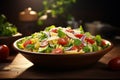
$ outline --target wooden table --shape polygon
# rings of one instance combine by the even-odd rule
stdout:
[[[113,71],[109,69],[108,70],[107,64],[111,59],[117,56],[120,56],[120,40],[116,40],[118,41],[113,41],[114,45],[115,45],[113,49],[101,58],[96,64],[91,67],[83,69],[61,70],[62,69],[56,70],[52,69],[51,71],[51,69],[47,69],[36,67],[29,61],[19,53],[15,55],[10,56],[8,60],[8,61],[0,63],[0,79],[12,79],[10,78],[15,79],[67,79],[65,78],[72,79],[115,79],[113,80],[118,79],[120,79],[120,71]]]

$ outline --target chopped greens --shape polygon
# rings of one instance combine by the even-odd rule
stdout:
[[[93,52],[98,51],[98,46],[94,44],[93,46],[92,44]]]
[[[101,36],[100,35],[96,35],[95,38],[96,41],[98,45],[100,45],[102,40]]]
[[[81,24],[79,29],[81,32],[81,34],[84,34],[84,31],[82,26]]]
[[[45,31],[48,31],[56,27],[53,25],[51,26],[47,27],[46,26]]]
[[[65,37],[67,35],[60,29],[58,29],[58,36],[61,37]]]
[[[17,33],[17,29],[16,26],[7,21],[5,15],[1,14],[3,15],[0,15],[0,36],[12,36],[16,34]]]
[[[86,45],[83,49],[86,53],[89,52],[90,52],[90,48],[87,46]]]
[[[74,39],[74,45],[79,46],[81,43],[82,42],[78,39]]]
[[[30,50],[33,49],[34,49],[34,45],[32,44],[30,44],[25,47]]]

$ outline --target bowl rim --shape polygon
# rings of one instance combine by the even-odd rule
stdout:
[[[13,42],[13,48],[19,52],[21,53],[28,54],[41,55],[47,55],[51,56],[49,55],[54,56],[52,55],[56,56],[60,55],[58,56],[63,56],[68,55],[66,56],[71,55],[83,55],[83,56],[87,55],[100,54],[101,53],[102,54],[106,54],[104,52],[106,51],[107,52],[111,50],[112,50],[112,49],[114,46],[112,42],[108,40],[104,39],[102,40],[108,41],[106,42],[110,44],[110,46],[102,50],[101,50],[94,52],[89,52],[82,54],[52,54],[44,53],[32,52],[19,49],[16,44],[18,44],[16,43],[24,38],[25,37],[21,38],[20,38]]]

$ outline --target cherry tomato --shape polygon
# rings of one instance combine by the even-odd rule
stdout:
[[[0,45],[0,60],[4,60],[8,58],[7,57],[9,56],[9,49],[7,45]]]
[[[55,48],[57,49],[53,49],[52,53],[55,54],[62,54],[63,52],[64,51],[60,48]]]
[[[84,35],[82,34],[75,34],[75,36],[78,38],[80,38]]]
[[[78,46],[72,46],[71,50],[77,50],[78,48]]]
[[[32,44],[32,41],[30,40],[26,40],[28,41],[24,41],[26,42],[22,45],[25,47],[29,44]]]
[[[108,67],[113,70],[120,70],[120,56],[118,57],[116,57],[112,59],[108,62]]]
[[[52,29],[52,32],[57,33],[57,29]]]
[[[64,46],[65,45],[69,42],[68,41],[66,38],[59,38],[58,40],[58,44],[60,44]]]
[[[91,44],[93,44],[95,41],[92,39],[88,38],[84,39]]]
[[[104,40],[103,39],[101,43],[103,47],[104,46],[106,45],[106,44]]]
[[[71,29],[67,29],[66,31],[72,33],[73,33],[75,32]]]

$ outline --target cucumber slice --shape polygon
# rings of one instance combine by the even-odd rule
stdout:
[[[46,50],[48,47],[49,46],[44,46],[46,47],[40,47],[38,50],[38,52],[42,52]]]

